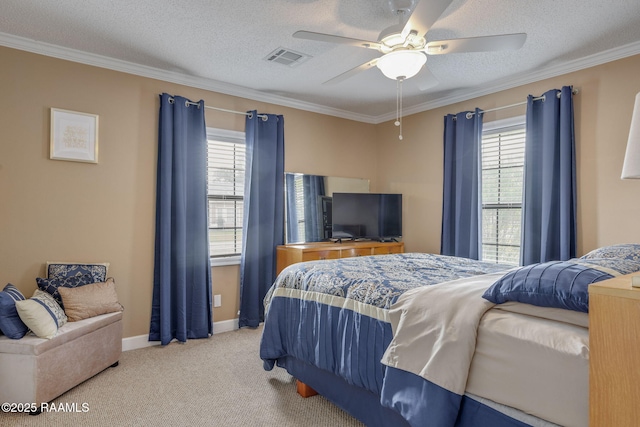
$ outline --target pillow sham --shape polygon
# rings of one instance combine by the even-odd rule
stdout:
[[[32,297],[23,301],[16,302],[16,308],[20,318],[29,329],[36,335],[41,338],[51,339],[55,336],[59,328],[63,326],[67,321],[67,317],[62,309],[51,295],[37,288]]]
[[[52,295],[58,304],[64,309],[63,303],[59,293],[59,288],[63,287],[72,288],[98,282],[92,274],[88,273],[83,275],[52,279],[36,278],[36,281],[38,288]]]
[[[115,283],[113,278],[109,278],[106,282],[100,282],[80,287],[72,288],[60,288],[59,291],[65,306],[65,312],[70,322],[81,320],[99,315],[123,310],[123,306],[119,303],[115,287]]]
[[[640,270],[640,262],[627,260],[600,258],[601,259],[573,259],[566,261],[554,261],[529,265],[512,270],[497,281],[483,294],[483,298],[495,303],[499,304],[509,301],[514,301],[544,307],[552,307],[572,310],[582,312],[588,312],[588,286],[592,283],[608,279],[621,274],[628,274]]]
[[[28,331],[28,327],[23,323],[18,314],[16,307],[16,302],[25,300],[24,296],[13,284],[7,284],[0,293],[0,331],[9,338],[14,339],[21,339]]]
[[[88,274],[92,274],[95,278],[97,282],[103,282],[106,280],[109,263],[82,263],[60,262],[47,262],[46,269],[46,277],[50,279],[63,278],[73,276]]]
[[[640,262],[640,244],[617,244],[596,249],[581,257],[581,259],[606,258],[616,258],[636,261]]]

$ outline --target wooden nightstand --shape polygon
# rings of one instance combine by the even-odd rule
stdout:
[[[589,285],[589,339],[590,343],[589,416],[591,427],[612,427],[640,426],[640,288],[631,287],[631,276],[640,274],[634,273]]]

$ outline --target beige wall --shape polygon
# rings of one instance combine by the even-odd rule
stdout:
[[[404,140],[398,141],[398,130],[391,121],[378,125],[379,190],[404,193],[404,239],[407,251],[439,252],[440,246],[442,195],[442,159],[443,117],[447,114],[478,108],[487,109],[525,101],[528,94],[539,95],[550,89],[572,84],[579,92],[574,98],[576,140],[578,203],[578,255],[600,246],[628,242],[640,242],[640,180],[621,180],[620,176],[635,97],[640,90],[640,55],[632,57],[535,83],[406,117],[404,121]],[[485,114],[484,122],[525,114],[525,106]]]
[[[391,122],[371,125],[201,90],[0,47],[0,91],[2,95],[0,122],[0,283],[13,282],[27,295],[36,288],[34,277],[43,276],[45,261],[111,262],[110,274],[116,278],[119,297],[125,308],[124,337],[148,334],[152,289],[158,94],[164,92],[204,100],[206,104],[241,111],[253,109],[285,116],[285,170],[306,173],[371,179],[371,190],[404,193],[404,239],[408,251],[439,252],[442,193],[442,151],[443,115],[477,107],[490,108],[523,101],[529,93],[538,95],[551,88],[571,84],[581,91],[575,98],[578,168],[579,253],[610,243],[640,241],[640,227],[635,223],[640,214],[640,181],[619,179],[635,94],[640,90],[640,60],[639,56],[404,118],[404,141],[397,140],[397,129]],[[54,107],[100,115],[100,156],[98,165],[49,160],[49,110]],[[222,294],[222,307],[214,309],[214,321],[234,319],[238,309],[239,279],[238,266],[214,267],[213,294]],[[207,126],[243,131],[243,116],[207,110]],[[485,121],[525,113],[521,108],[487,114]]]
[[[153,270],[158,94],[164,92],[187,97],[194,100],[204,99],[206,104],[241,111],[255,109],[266,113],[283,114],[285,118],[286,158],[284,168],[301,172],[353,177],[371,178],[375,167],[375,128],[371,125],[253,101],[0,47],[0,109],[0,284],[13,283],[29,296],[36,288],[35,277],[43,277],[45,261],[111,262],[109,274],[116,278],[118,295],[124,307],[124,337],[148,334],[151,305]],[[99,114],[99,165],[49,160],[49,115],[51,107]],[[214,321],[237,318],[239,288],[238,266],[214,268],[213,293],[222,295],[223,306],[214,310]],[[244,131],[244,116],[207,110],[207,126]]]

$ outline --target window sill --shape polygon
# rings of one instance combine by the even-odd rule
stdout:
[[[233,265],[239,265],[240,263],[240,258],[239,254],[234,256],[222,257],[211,258],[210,261],[211,267],[215,267]]]

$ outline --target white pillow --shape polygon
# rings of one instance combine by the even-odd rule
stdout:
[[[59,328],[63,326],[67,321],[67,317],[60,306],[50,294],[39,289],[37,289],[31,298],[26,300],[16,302],[16,309],[21,320],[34,334],[41,338],[51,339],[55,336]]]

